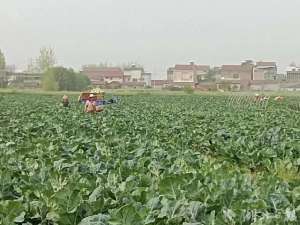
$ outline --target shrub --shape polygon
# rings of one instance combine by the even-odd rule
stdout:
[[[165,89],[171,91],[181,91],[182,89],[182,88],[174,86],[168,86],[170,87],[166,87]]]
[[[184,90],[185,93],[189,94],[193,94],[194,92],[194,88],[193,90],[192,86],[185,86],[183,90]]]
[[[43,89],[49,91],[80,91],[85,89],[90,85],[90,81],[85,75],[78,73],[74,72],[72,69],[68,69],[63,67],[53,67],[45,72],[43,75],[42,84]]]

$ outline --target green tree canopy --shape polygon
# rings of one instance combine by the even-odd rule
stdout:
[[[43,89],[50,91],[80,91],[86,88],[87,88],[90,83],[90,81],[85,75],[78,73],[76,73],[73,69],[69,69],[62,67],[54,67],[49,69],[44,73],[42,83]]]
[[[1,50],[0,48],[0,69],[3,70],[5,69],[6,65],[5,57],[2,51]]]
[[[53,72],[48,71],[43,77],[42,82],[42,88],[47,91],[57,91],[59,90],[58,83],[56,80],[55,75]]]
[[[40,49],[40,54],[36,61],[36,66],[39,71],[40,72],[44,72],[51,68],[55,65],[56,61],[54,50],[52,48],[48,48],[44,47]]]
[[[39,68],[38,68],[36,63],[34,59],[33,61],[32,57],[31,60],[30,58],[27,66],[26,72],[33,73],[37,73],[39,72]]]

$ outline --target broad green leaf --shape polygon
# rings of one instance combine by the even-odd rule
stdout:
[[[23,222],[24,220],[25,213],[24,210],[24,206],[23,206],[21,201],[15,200],[9,200],[5,201],[0,201],[0,219],[2,219],[3,223],[6,224],[12,224],[15,222]]]
[[[109,216],[102,214],[97,214],[99,215],[95,215],[84,218],[78,225],[108,225]]]
[[[109,219],[109,224],[114,225],[142,225],[142,219],[137,212],[133,206],[129,205],[125,205],[113,212],[113,213],[110,220]]]

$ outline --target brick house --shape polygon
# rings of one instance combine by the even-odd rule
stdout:
[[[167,74],[168,79],[172,85],[182,86],[186,85],[190,85],[194,86],[194,84],[198,82],[198,79],[204,79],[205,75],[209,72],[210,68],[209,66],[205,65],[197,65],[192,62],[189,64],[178,64],[168,69]]]
[[[92,85],[104,85],[112,83],[117,83],[122,84],[123,82],[124,77],[124,73],[122,69],[118,67],[95,67],[85,66],[87,67],[83,67],[82,73],[87,76],[90,80]]]
[[[225,83],[229,85],[231,89],[240,90],[245,90],[249,89],[250,81],[252,80],[253,76],[253,71],[254,65],[250,63],[243,63],[240,65],[223,65],[221,68],[220,80],[217,81],[218,84],[225,84]]]
[[[277,67],[276,62],[267,62],[259,61],[261,62],[257,62],[253,70],[253,80],[276,80],[277,76]]]

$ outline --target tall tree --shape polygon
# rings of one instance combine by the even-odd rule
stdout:
[[[37,68],[36,62],[31,58],[28,63],[27,67],[26,72],[33,73],[35,73],[39,72],[39,68]]]
[[[43,76],[42,85],[45,90],[49,91],[53,90],[54,91],[58,90],[61,91],[63,90],[68,91],[80,91],[86,88],[90,84],[90,80],[85,76],[83,74],[77,73],[73,70],[62,67],[53,67],[46,71]]]
[[[56,82],[55,74],[51,72],[50,71],[50,70],[43,76],[42,81],[42,88],[46,91],[57,91],[59,90],[59,86],[57,80]]]
[[[4,55],[1,50],[0,48],[0,69],[3,70],[5,69],[6,65],[6,63]]]
[[[56,64],[56,60],[54,50],[52,48],[48,48],[44,47],[40,49],[40,54],[36,61],[39,72],[45,72],[51,68]]]

